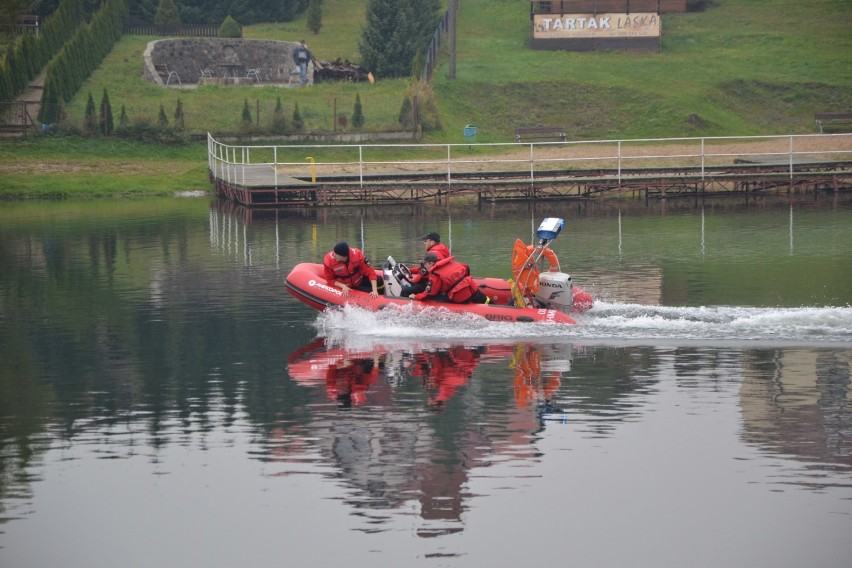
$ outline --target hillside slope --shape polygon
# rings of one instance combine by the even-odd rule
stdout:
[[[707,12],[663,15],[662,50],[658,53],[602,52],[546,52],[527,49],[528,3],[509,0],[464,0],[459,15],[457,78],[450,81],[443,72],[434,76],[444,122],[456,129],[467,121],[478,124],[479,141],[506,140],[515,126],[555,124],[565,127],[574,139],[770,134],[812,132],[814,112],[852,111],[852,35],[848,30],[849,3],[826,0],[792,3],[763,0],[721,0]]]
[[[813,113],[852,111],[852,35],[848,31],[849,0],[810,0],[805,3],[770,0],[720,0],[706,12],[662,15],[663,42],[660,53],[535,51],[527,48],[529,4],[526,0],[464,0],[459,4],[456,79],[448,79],[446,52],[432,78],[442,129],[425,132],[424,142],[463,142],[464,125],[476,124],[479,142],[508,142],[516,126],[555,125],[564,127],[572,140],[814,133]],[[140,78],[141,55],[151,37],[125,36],[67,107],[71,123],[83,124],[87,96],[107,89],[116,110],[125,104],[130,119],[156,123],[161,104],[168,115],[180,99],[186,115],[186,126],[193,134],[247,132],[240,120],[247,101],[258,114],[255,132],[262,134],[280,97],[288,114],[297,103],[307,131],[327,132],[337,128],[335,118],[351,113],[356,95],[361,97],[367,130],[378,131],[399,128],[397,117],[409,80],[379,78],[378,83],[325,83],[306,89],[282,89],[274,86],[242,87],[207,87],[191,90],[162,89]],[[295,41],[305,36],[317,58],[360,60],[357,46],[367,0],[326,0],[323,4],[323,27],[318,35],[307,33],[304,19],[286,23],[260,24],[244,28],[245,38]]]

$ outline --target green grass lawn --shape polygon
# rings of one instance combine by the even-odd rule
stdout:
[[[769,0],[723,2],[705,12],[662,15],[662,52],[557,52],[527,50],[528,2],[515,0],[465,0],[459,11],[457,77],[450,80],[444,64],[433,76],[444,131],[426,132],[426,141],[460,141],[464,124],[478,124],[479,141],[509,141],[515,125],[557,124],[567,128],[573,139],[586,139],[799,133],[813,131],[814,112],[852,109],[852,34],[848,33],[849,3],[835,0],[816,0],[805,3],[780,3]],[[71,120],[81,123],[90,91],[97,100],[105,87],[116,110],[124,103],[130,118],[147,117],[154,123],[161,104],[171,116],[179,97],[185,109],[187,127],[194,133],[238,131],[245,101],[260,112],[260,125],[270,118],[279,96],[289,116],[296,102],[309,131],[332,131],[335,105],[338,115],[352,115],[356,93],[362,100],[367,130],[398,129],[397,118],[408,79],[380,80],[375,84],[325,83],[306,89],[208,86],[194,90],[163,89],[141,79],[142,52],[153,37],[125,36],[68,107]],[[318,59],[359,59],[357,45],[367,0],[330,0],[324,3],[323,28],[317,36],[308,32],[303,17],[293,22],[245,27],[244,37],[296,41],[304,36]]]
[[[572,140],[814,133],[813,113],[852,110],[852,39],[847,22],[852,12],[848,0],[813,0],[803,3],[768,0],[720,0],[706,12],[662,15],[662,51],[649,53],[532,51],[527,46],[529,4],[526,0],[464,0],[459,11],[456,79],[448,79],[446,57],[432,78],[442,128],[425,132],[423,142],[464,143],[463,126],[476,123],[478,142],[508,142],[516,126],[553,125],[563,126]],[[351,116],[356,95],[361,96],[367,131],[398,129],[397,118],[408,79],[380,80],[376,83],[327,83],[305,88],[211,86],[188,90],[165,89],[142,80],[142,54],[151,37],[125,36],[68,106],[69,121],[81,125],[89,92],[99,101],[105,87],[117,118],[123,104],[131,120],[143,118],[155,124],[161,104],[171,118],[180,97],[189,133],[223,135],[238,132],[246,100],[256,121],[267,125],[279,96],[289,117],[296,103],[310,133],[333,131],[334,114]],[[87,186],[100,188],[93,194],[109,194],[112,176],[122,179],[120,194],[169,189],[207,187],[203,145],[194,144],[180,148],[108,140],[38,140],[27,143],[0,141],[0,195],[53,191],[72,196],[80,191],[79,177],[89,176]],[[307,31],[304,16],[293,22],[245,26],[244,37],[296,41],[304,37],[317,58],[359,60],[357,45],[367,0],[324,0],[322,29],[317,36]],[[47,161],[78,164],[70,169],[34,167]],[[144,168],[126,165],[138,161],[166,164]],[[85,169],[80,164],[105,164]]]

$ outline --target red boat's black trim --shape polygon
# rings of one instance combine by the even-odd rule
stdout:
[[[326,308],[337,305],[325,300],[320,297],[310,294],[290,283],[290,280],[285,280],[285,288],[295,297],[306,303],[313,305],[317,307],[322,306]]]

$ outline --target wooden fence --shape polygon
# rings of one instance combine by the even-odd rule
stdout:
[[[218,27],[212,25],[200,24],[185,24],[157,25],[149,23],[130,21],[126,21],[124,27],[124,34],[129,35],[146,35],[176,37],[218,37]]]
[[[14,101],[16,102],[0,102],[0,137],[19,136],[25,136],[29,133],[35,133],[38,129],[37,123],[35,119],[40,103],[36,102]]]

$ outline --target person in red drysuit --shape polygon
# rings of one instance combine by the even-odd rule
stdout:
[[[471,276],[467,265],[456,261],[452,256],[442,259],[437,254],[429,252],[424,258],[424,266],[427,272],[427,283],[423,292],[410,294],[409,297],[416,300],[422,300],[428,297],[433,297],[443,293],[454,303],[489,303],[489,298],[479,290]]]
[[[328,284],[341,289],[343,293],[343,297],[347,297],[351,288],[368,292],[372,298],[377,298],[379,289],[384,285],[382,276],[378,274],[360,249],[350,246],[344,241],[340,241],[324,258],[324,273]]]
[[[430,232],[423,237],[423,241],[427,254],[431,252],[435,254],[442,259],[451,256],[449,248],[440,241],[440,235],[435,232]],[[427,284],[426,271],[421,262],[420,272],[414,272],[413,277],[410,284],[405,284],[402,289],[401,294],[402,297],[408,297],[412,294],[420,293],[424,291]]]

